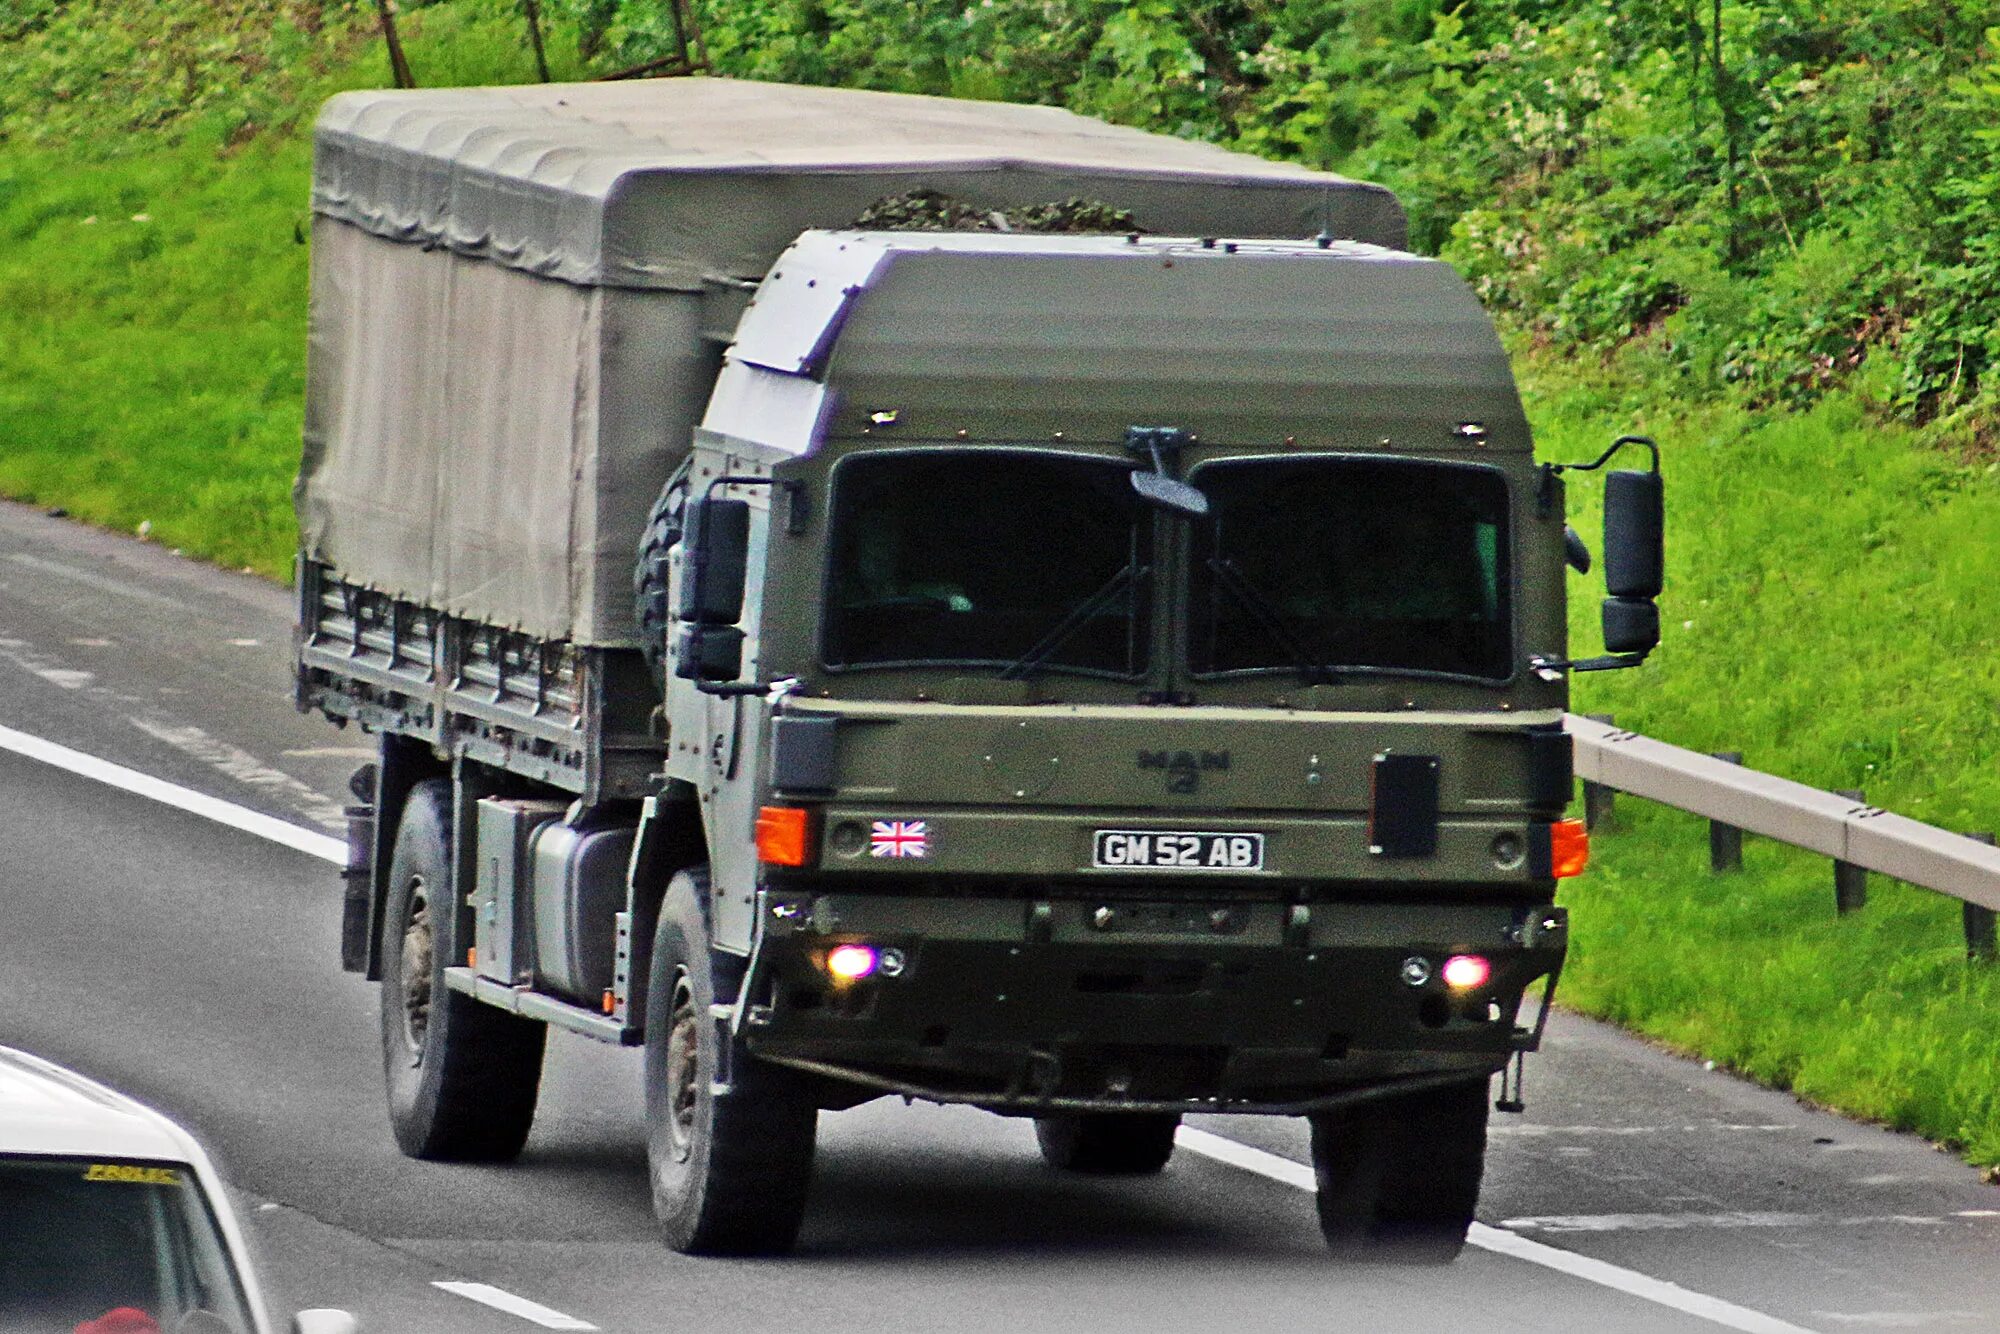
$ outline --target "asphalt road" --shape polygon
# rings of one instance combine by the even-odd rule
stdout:
[[[1497,1232],[1446,1272],[1335,1267],[1320,1251],[1308,1194],[1278,1178],[1307,1157],[1300,1123],[1212,1118],[1200,1128],[1263,1151],[1248,1170],[1184,1148],[1161,1178],[1131,1183],[1067,1179],[1041,1167],[1026,1123],[887,1100],[824,1118],[819,1174],[798,1256],[779,1262],[694,1261],[655,1242],[645,1190],[636,1060],[566,1034],[552,1039],[537,1126],[520,1163],[491,1169],[414,1163],[395,1153],[382,1112],[373,987],[337,969],[337,879],[325,861],[0,748],[0,1039],[63,1060],[161,1106],[198,1129],[239,1188],[279,1308],[346,1306],[373,1332],[532,1331],[537,1325],[435,1285],[479,1282],[602,1330],[1126,1329],[1429,1330],[2000,1329],[2000,1193],[1920,1141],[1849,1123],[1565,1015],[1530,1070],[1528,1114],[1496,1118],[1481,1220]],[[287,821],[334,832],[345,779],[367,743],[291,709],[285,591],[0,504],[0,723]],[[1496,1250],[1511,1236],[1540,1244],[1534,1261]]]

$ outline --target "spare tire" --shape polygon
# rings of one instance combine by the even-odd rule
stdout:
[[[633,577],[635,616],[642,652],[656,689],[664,693],[666,641],[672,618],[668,597],[668,557],[671,548],[680,540],[687,494],[688,464],[684,463],[670,478],[653,505],[639,543]]]

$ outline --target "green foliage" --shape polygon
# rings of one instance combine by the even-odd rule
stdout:
[[[1486,7],[1427,0],[989,0],[973,5],[926,0],[700,0],[696,5],[719,71],[755,77],[1041,102],[1386,182],[1406,201],[1416,247],[1445,255],[1475,280],[1483,298],[1543,344],[1600,357],[1639,353],[1654,370],[1673,369],[1678,393],[1802,407],[1874,360],[1889,363],[1873,408],[1978,448],[1993,444],[2000,391],[1987,386],[2000,320],[2000,69],[1992,5],[1940,0],[1704,3],[1700,0],[1522,0]],[[554,0],[623,61],[658,54],[672,40],[666,0]]]

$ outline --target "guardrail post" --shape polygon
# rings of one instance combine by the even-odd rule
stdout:
[[[1965,901],[1962,905],[1964,931],[1969,961],[1986,963],[1993,962],[2000,954],[2000,945],[1996,945],[1996,915],[1994,910]],[[1990,846],[1996,844],[1995,834],[1988,832],[1967,834],[1968,838]]]
[[[1711,819],[1709,833],[1711,872],[1717,874],[1742,870],[1743,833],[1742,829]],[[1744,759],[1743,752],[1714,752],[1713,758],[1740,766]]]
[[[1582,780],[1582,796],[1586,829],[1595,830],[1602,824],[1607,824],[1614,815],[1614,789],[1588,780]],[[1611,726],[1615,725],[1613,714],[1584,714],[1588,720]]]
[[[1836,859],[1833,864],[1837,913],[1845,915],[1859,910],[1866,906],[1868,873],[1865,868]],[[1865,802],[1864,792],[1857,790],[1836,790],[1834,794],[1860,804]]]

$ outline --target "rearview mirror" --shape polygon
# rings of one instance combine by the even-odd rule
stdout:
[[[1134,471],[1130,476],[1134,490],[1151,504],[1194,518],[1206,517],[1210,509],[1207,497],[1195,487],[1157,472]]]
[[[689,504],[683,541],[686,554],[678,608],[679,620],[707,625],[732,625],[740,619],[743,607],[749,542],[749,504],[741,500],[705,497]]]
[[[1655,599],[1662,591],[1664,562],[1663,541],[1663,482],[1659,473],[1622,470],[1607,473],[1604,503],[1604,562],[1607,590],[1614,598]]]
[[[1603,563],[1608,594],[1602,608],[1602,626],[1607,656],[1560,662],[1539,660],[1550,671],[1594,671],[1636,666],[1660,643],[1660,621],[1655,601],[1664,586],[1664,491],[1657,445],[1649,437],[1623,435],[1591,463],[1542,465],[1539,504],[1546,515],[1555,500],[1557,478],[1567,471],[1597,471],[1625,446],[1643,447],[1652,457],[1651,471],[1615,470],[1605,474]],[[1589,554],[1573,530],[1564,528],[1566,562],[1580,573],[1589,572]]]

